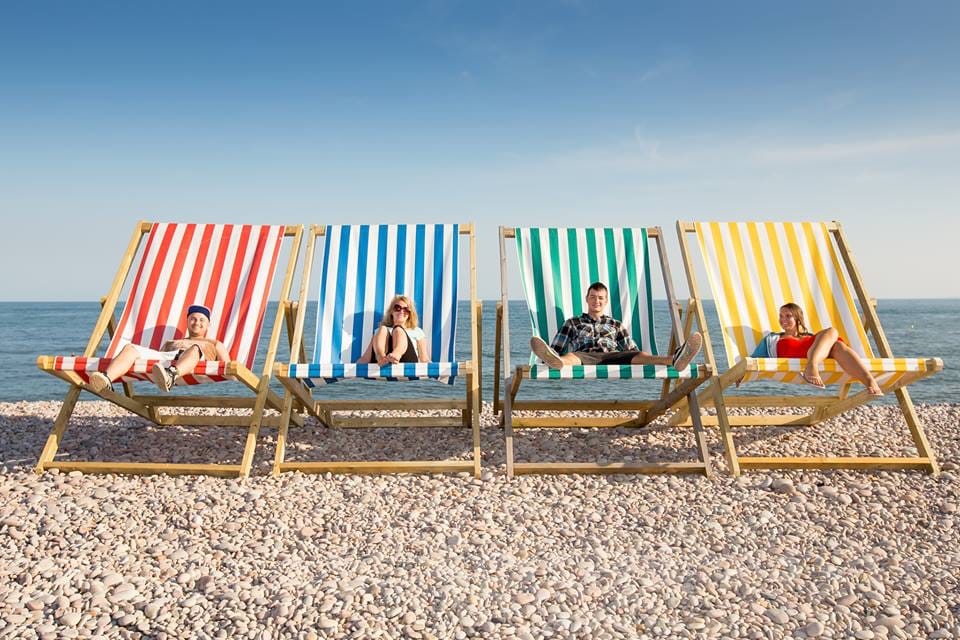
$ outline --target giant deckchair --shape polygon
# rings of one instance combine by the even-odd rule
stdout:
[[[293,344],[302,345],[308,287],[317,237],[325,237],[317,312],[316,342],[312,359],[276,365],[275,374],[287,390],[275,455],[274,475],[283,471],[363,473],[402,472],[471,472],[480,477],[479,413],[480,409],[480,307],[476,297],[475,240],[472,224],[404,224],[398,225],[314,225],[309,232]],[[296,400],[327,427],[471,427],[473,460],[393,461],[328,461],[288,462],[284,461],[291,407]],[[381,320],[391,299],[400,293],[413,298],[430,350],[429,363],[404,363],[382,367],[356,363]],[[457,375],[466,375],[466,399],[404,399],[314,400],[313,389],[322,394],[323,385],[349,379],[388,381],[432,379],[452,383]],[[456,361],[455,348],[461,234],[469,237],[469,268],[471,323],[471,353],[469,361]],[[437,410],[460,410],[460,417],[342,417],[341,412],[391,410]],[[365,390],[369,396],[384,390],[374,384]]]
[[[716,360],[708,335],[706,320],[686,237],[694,233],[718,312],[729,369],[713,382],[725,393],[734,383],[761,380],[801,384],[806,358],[750,358],[755,348],[768,332],[779,331],[778,310],[785,302],[795,302],[803,308],[810,331],[815,333],[832,325],[859,355],[884,391],[895,393],[919,454],[914,457],[741,457],[736,454],[732,437],[725,437],[728,460],[735,475],[742,469],[805,468],[922,469],[937,473],[937,463],[905,386],[943,369],[940,358],[895,358],[880,325],[873,299],[869,298],[840,223],[761,223],[677,222],[694,312],[686,317],[689,323],[694,315],[704,336],[706,361],[716,369]],[[705,418],[707,425],[727,416],[726,406],[767,407],[812,407],[807,415],[729,415],[730,425],[814,425],[868,402],[871,398],[866,389],[851,395],[853,380],[831,359],[826,359],[820,373],[825,385],[840,384],[839,392],[832,397],[802,395],[770,396],[714,395],[718,418]],[[671,419],[678,424],[689,417],[681,411]],[[876,342],[879,358],[874,352],[867,334]]]
[[[156,223],[138,222],[108,295],[101,300],[102,310],[82,357],[41,356],[36,360],[40,368],[71,385],[36,467],[38,473],[51,468],[99,473],[249,475],[259,427],[278,424],[279,417],[264,418],[264,407],[282,410],[282,398],[268,388],[284,316],[292,324],[292,309],[281,303],[273,328],[262,376],[252,371],[266,307],[284,237],[293,238],[281,294],[287,300],[299,250],[302,226],[276,226]],[[147,381],[154,360],[138,360],[122,378],[123,394],[110,389],[96,394],[158,425],[214,425],[247,427],[248,431],[241,464],[206,464],[91,462],[54,459],[81,390],[95,393],[88,385],[90,372],[105,371],[112,357],[130,342],[157,349],[167,340],[185,336],[185,311],[193,302],[205,304],[212,312],[208,335],[223,342],[232,359],[228,362],[200,361],[193,374],[177,382],[184,385],[235,380],[249,388],[256,397],[242,397],[134,394],[133,381]],[[250,416],[199,416],[170,412],[177,407],[251,408]],[[118,323],[114,317],[119,297],[130,272],[136,274]],[[103,356],[94,357],[107,331],[112,338]],[[137,251],[145,237],[144,251]],[[139,254],[139,264],[132,268]]]
[[[680,338],[680,322],[660,228],[500,228],[501,276],[501,301],[497,311],[495,358],[495,385],[499,384],[501,341],[505,376],[502,408],[508,476],[526,473],[673,473],[701,472],[709,476],[711,468],[705,435],[699,421],[699,411],[694,409],[695,445],[699,462],[656,462],[638,463],[514,462],[513,429],[528,427],[643,427],[684,400],[696,406],[695,389],[711,375],[709,367],[694,364],[680,371],[668,366],[638,365],[578,365],[552,369],[530,356],[529,364],[510,369],[510,349],[508,323],[503,320],[508,311],[507,240],[515,243],[533,334],[549,343],[566,318],[580,315],[584,310],[584,299],[589,284],[601,280],[609,287],[609,314],[623,323],[640,349],[656,355],[650,268],[649,241],[655,242],[673,323],[670,351]],[[662,380],[660,398],[648,401],[597,400],[521,401],[516,400],[522,380],[580,380],[574,384],[585,385],[587,379],[615,379]],[[622,410],[637,412],[630,417],[563,417],[564,412],[585,410]],[[513,417],[515,410],[536,410],[553,412],[551,417]],[[497,413],[501,408],[499,390],[495,390]]]

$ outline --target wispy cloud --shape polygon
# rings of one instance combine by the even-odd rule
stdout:
[[[826,142],[815,145],[792,146],[759,149],[754,156],[760,163],[769,163],[784,164],[838,161],[866,156],[893,155],[926,151],[960,148],[960,130],[950,130],[933,134],[868,140],[836,142]]]

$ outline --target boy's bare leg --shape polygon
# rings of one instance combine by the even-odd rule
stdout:
[[[112,383],[130,370],[139,355],[138,350],[131,344],[127,344],[123,348],[111,361],[106,371],[106,375]]]
[[[200,360],[200,348],[194,345],[185,350],[178,359],[173,362],[173,366],[176,367],[177,374],[181,377],[191,374]]]
[[[632,358],[631,364],[648,365],[671,365],[673,361],[672,357],[664,356],[654,356],[650,353],[641,351]]]

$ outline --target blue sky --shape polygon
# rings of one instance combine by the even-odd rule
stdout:
[[[837,219],[844,223],[873,297],[960,297],[955,245],[960,222],[960,4],[953,2],[668,3],[606,2],[245,3],[241,2],[3,2],[0,22],[0,172],[0,265],[8,275],[30,269],[28,278],[5,277],[0,289],[1,300],[94,300],[106,292],[135,219],[224,222],[473,221],[479,225],[480,295],[498,297],[497,225],[662,225],[667,232],[675,284],[682,296],[687,292],[673,227],[677,219]]]

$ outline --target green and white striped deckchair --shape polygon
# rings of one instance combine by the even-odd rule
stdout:
[[[505,429],[508,473],[609,472],[710,472],[709,459],[701,428],[696,428],[699,463],[596,464],[588,463],[514,463],[512,428],[556,426],[565,427],[644,426],[687,398],[695,400],[692,391],[711,375],[709,367],[692,365],[681,371],[663,365],[580,365],[552,369],[531,355],[528,364],[510,371],[508,330],[501,318],[507,307],[506,247],[508,238],[514,241],[533,334],[549,343],[567,318],[578,316],[584,312],[587,289],[592,282],[600,281],[608,286],[610,301],[608,314],[621,321],[641,350],[657,356],[658,350],[654,329],[649,244],[655,241],[671,310],[675,313],[672,349],[680,328],[666,258],[661,246],[659,228],[500,228],[502,301],[498,314],[498,336],[502,334],[504,370],[507,377],[503,397],[503,424]],[[652,401],[586,401],[532,402],[515,400],[523,379],[551,380],[568,379],[657,379],[663,382],[660,398]],[[513,410],[552,409],[568,411],[624,409],[637,412],[626,418],[513,417]]]

